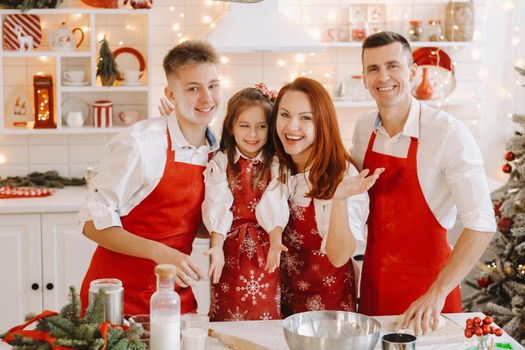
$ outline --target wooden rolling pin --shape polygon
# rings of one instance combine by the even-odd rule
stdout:
[[[271,350],[268,348],[260,345],[242,338],[218,332],[212,329],[208,329],[208,336],[216,339],[225,345],[232,349],[237,350]]]

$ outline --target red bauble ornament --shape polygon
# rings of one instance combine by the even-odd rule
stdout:
[[[479,287],[486,287],[491,284],[491,282],[490,277],[482,277],[478,279],[477,278],[476,282]]]
[[[505,160],[509,161],[513,161],[515,158],[515,154],[513,152],[509,151],[507,152],[506,152],[504,156]]]
[[[498,221],[497,226],[500,231],[504,233],[506,233],[510,232],[511,229],[513,224],[513,220],[511,218],[507,218],[505,217],[503,218],[502,218]]]
[[[502,171],[505,173],[510,173],[512,170],[512,168],[510,164],[507,163],[502,166]]]

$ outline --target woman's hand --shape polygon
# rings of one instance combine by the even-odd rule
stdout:
[[[171,114],[174,110],[175,109],[173,105],[164,97],[160,99],[160,105],[158,108],[161,115],[162,116],[167,116]]]
[[[274,272],[276,268],[280,267],[280,258],[282,251],[287,252],[288,248],[281,243],[279,242],[280,243],[275,243],[271,244],[268,253],[267,260],[265,268],[265,271],[269,271],[267,272],[272,273]]]
[[[373,186],[380,175],[385,169],[383,168],[377,168],[372,175],[368,176],[370,170],[366,169],[361,171],[359,175],[345,178],[339,184],[335,192],[333,197],[334,199],[345,200],[350,196],[359,194],[363,193],[367,191]]]
[[[168,246],[165,246],[159,258],[155,259],[156,264],[171,264],[176,266],[177,270],[175,278],[175,283],[184,288],[193,285],[197,281],[201,279],[205,279],[205,275],[193,261],[190,256]]]

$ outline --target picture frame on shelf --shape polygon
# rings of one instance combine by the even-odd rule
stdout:
[[[4,125],[9,128],[15,127],[19,128],[20,127],[24,128],[32,122],[34,118],[33,107],[29,91],[24,86],[19,86],[14,89],[4,107],[5,118]]]
[[[363,23],[367,22],[367,18],[368,14],[367,9],[367,5],[351,5],[349,8],[349,22],[352,23]]]
[[[386,5],[384,4],[369,4],[371,5],[367,5],[367,22],[371,24],[374,23],[386,23]]]

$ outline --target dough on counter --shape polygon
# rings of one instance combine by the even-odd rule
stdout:
[[[397,316],[393,322],[388,327],[389,331],[395,332],[400,330],[401,324],[406,314],[402,314]],[[412,319],[409,324],[408,328],[404,330],[403,329],[403,333],[411,334],[414,335],[414,320]],[[445,327],[447,321],[444,317],[440,315],[439,317],[438,326],[434,331],[442,328]],[[432,333],[432,324],[433,319],[431,317],[430,324],[430,328],[428,332],[426,333],[428,334]]]

